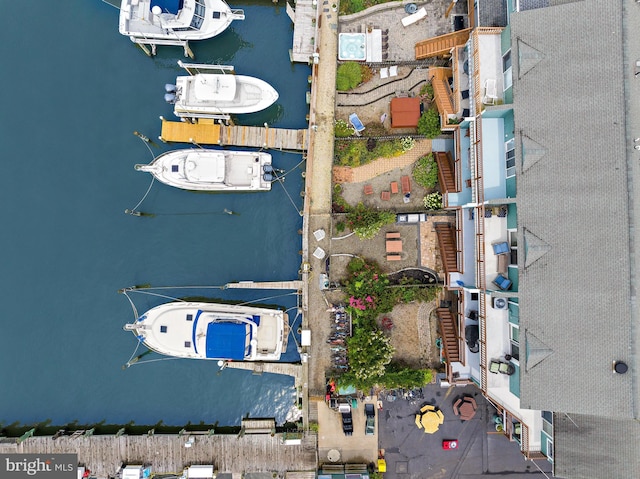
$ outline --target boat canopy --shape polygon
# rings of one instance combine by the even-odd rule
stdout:
[[[250,326],[244,323],[227,322],[221,321],[217,322],[210,322],[207,328],[206,343],[206,358],[212,358],[242,360],[245,358],[245,353],[247,341],[247,334],[249,334]]]
[[[203,161],[198,151],[187,155],[184,161],[184,175],[189,181],[198,182],[205,182],[222,183],[225,178],[225,163],[226,161],[224,153],[209,154],[209,159]]]
[[[197,74],[194,79],[194,92],[198,101],[219,101],[224,100],[228,101],[234,99],[236,92],[236,80],[234,75],[230,74]]]
[[[177,15],[179,11],[183,8],[183,0],[151,0],[150,6],[150,10],[153,10],[154,7],[157,6],[161,8],[162,13],[169,13],[175,15]]]

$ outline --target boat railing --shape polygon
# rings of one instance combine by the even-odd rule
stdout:
[[[231,9],[231,18],[234,20],[245,20],[245,17],[244,10],[240,9]]]
[[[224,74],[229,73],[234,74],[234,67],[227,65],[213,65],[205,64],[185,63],[178,59],[178,65],[186,70],[190,75],[194,75],[198,73],[209,72],[220,73]]]

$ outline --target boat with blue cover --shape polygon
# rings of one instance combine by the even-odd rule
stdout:
[[[202,40],[214,37],[228,28],[232,21],[245,19],[244,11],[240,9],[232,9],[222,0],[122,0],[120,9],[119,24],[120,33],[130,38],[134,43],[152,45],[155,49],[155,45],[184,45],[191,40]]]
[[[124,329],[132,332],[149,349],[164,355],[182,358],[233,361],[278,361],[282,353],[286,350],[288,330],[288,316],[284,311],[251,306],[200,302],[173,302],[159,305],[149,310],[137,319],[134,323],[125,325]]]

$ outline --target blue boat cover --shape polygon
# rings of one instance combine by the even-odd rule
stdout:
[[[207,326],[206,347],[206,357],[210,358],[240,360],[244,360],[245,350],[246,330],[247,326],[245,324],[226,322],[212,322]]]
[[[180,10],[183,6],[183,0],[152,0],[150,5],[150,9],[153,9],[154,6],[158,6],[162,9],[162,13],[170,13],[176,16]]]

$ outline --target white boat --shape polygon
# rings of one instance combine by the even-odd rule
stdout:
[[[244,20],[244,10],[232,9],[222,0],[122,0],[120,9],[119,26],[120,33],[128,37],[135,43],[153,45],[155,54],[155,45],[184,45],[186,54],[187,49],[186,45],[189,40],[201,40],[211,38],[223,32],[230,25],[233,20]]]
[[[288,315],[280,310],[238,305],[198,302],[173,302],[160,305],[149,310],[141,316],[132,324],[125,325],[124,329],[131,331],[148,348],[160,354],[182,358],[218,360],[261,361],[277,361],[286,349],[288,329]]]
[[[271,189],[271,185],[275,178],[275,171],[271,165],[271,155],[265,152],[245,151],[234,151],[214,149],[181,149],[167,152],[157,157],[148,165],[135,165],[136,170],[151,173],[160,181],[168,185],[187,190],[198,191],[267,191]]]
[[[265,81],[254,77],[233,74],[233,66],[184,64],[178,63],[190,72],[197,71],[189,76],[178,76],[175,85],[167,85],[166,101],[174,105],[174,112],[176,116],[184,118],[223,118],[231,114],[242,114],[260,111],[272,105],[279,97],[277,91]]]

